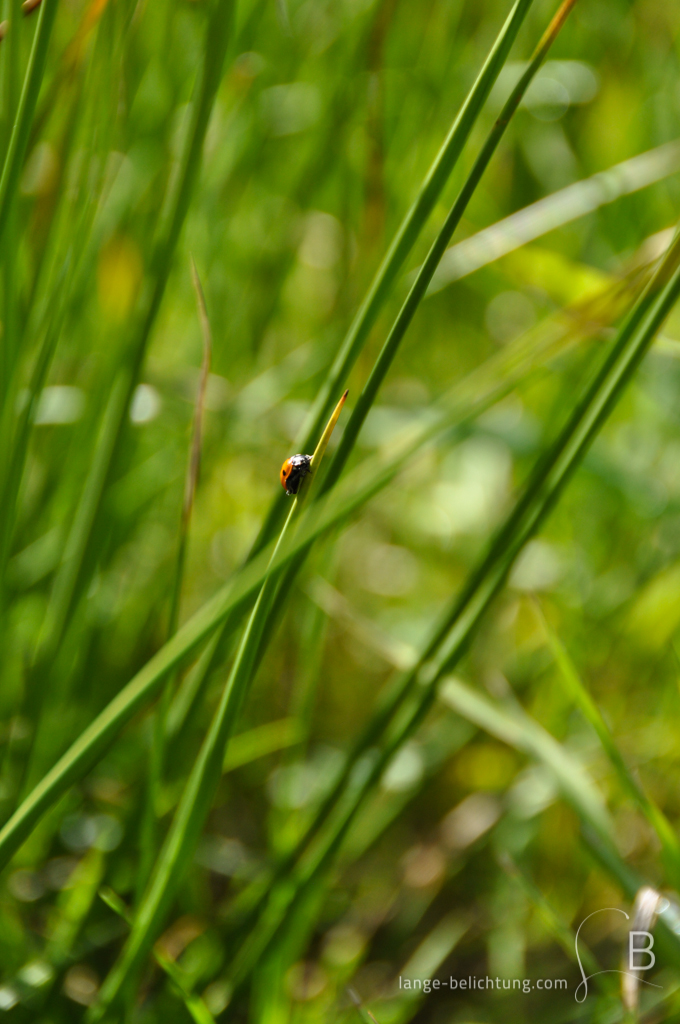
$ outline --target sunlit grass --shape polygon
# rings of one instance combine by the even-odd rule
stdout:
[[[510,1002],[400,994],[398,975],[487,974],[579,979],[572,942],[580,921],[600,906],[628,906],[641,887],[677,885],[677,737],[678,521],[676,300],[680,284],[672,104],[676,67],[669,14],[608,0],[597,17],[584,1],[450,5],[247,3],[217,0],[179,6],[44,1],[27,16],[9,0],[0,57],[3,158],[0,191],[2,365],[0,425],[1,786],[0,1009],[18,1020],[278,1021],[571,1019],[579,1004],[543,995]],[[656,932],[667,1015],[676,1011],[678,906],[671,899]],[[285,497],[276,477],[292,452],[313,453],[312,474],[295,498]],[[589,971],[618,963],[625,936],[591,932],[584,955]],[[626,1019],[612,979],[593,985],[592,1014]],[[189,253],[202,276],[193,295]]]

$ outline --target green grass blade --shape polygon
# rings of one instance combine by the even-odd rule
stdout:
[[[0,410],[11,391],[11,385],[19,352],[19,328],[16,260],[6,259],[3,266],[4,284],[3,301],[4,305],[2,346],[0,352]],[[1,80],[5,102],[3,127],[9,132],[9,126],[14,124],[19,100],[21,67],[20,60],[22,32],[20,0],[11,0],[4,8],[4,16],[8,19],[10,29],[5,37]],[[7,252],[17,252],[17,208],[14,204],[8,225]]]
[[[181,970],[176,964],[157,949],[154,953],[155,960],[168,976],[176,993],[181,999],[195,1024],[215,1024],[215,1019],[208,1009],[203,999],[199,996],[186,990],[186,982]]]
[[[612,842],[613,827],[602,798],[585,771],[563,746],[518,706],[503,707],[453,677],[443,680],[439,687],[439,696],[446,704],[464,718],[508,745],[528,755],[548,768],[565,800],[573,807],[579,818],[587,822],[604,841]]]
[[[58,0],[42,0],[30,55],[15,121],[13,126],[0,180],[0,248],[3,244],[4,237],[14,203],[28,143],[37,101],[45,72],[49,44],[58,6]],[[5,252],[5,259],[11,258],[11,255]]]
[[[393,729],[378,756],[374,758],[360,785],[345,794],[325,833],[289,876],[269,892],[267,905],[256,927],[241,944],[226,976],[233,991],[238,990],[271,946],[284,922],[310,887],[316,885],[330,869],[360,808],[379,781],[393,756],[421,724],[435,697],[435,687],[414,700]],[[519,708],[502,708],[484,696],[452,678],[441,681],[441,675],[435,685],[441,699],[462,717],[547,766],[564,797],[591,831],[600,849],[616,865],[617,877],[626,874],[629,870],[617,852],[612,839],[612,825],[602,799],[587,774],[559,743]]]
[[[122,372],[114,382],[104,414],[96,444],[96,456],[92,470],[85,483],[78,506],[76,515],[66,543],[60,571],[56,577],[52,597],[44,623],[36,660],[42,667],[52,659],[64,633],[77,591],[77,585],[88,542],[106,483],[107,468],[114,451],[119,429],[121,409],[127,406],[127,376]]]
[[[101,197],[97,186],[91,179],[85,206],[74,224],[69,221],[69,241],[66,254],[60,259],[49,283],[44,286],[42,296],[36,298],[36,281],[33,282],[28,307],[30,314],[23,335],[28,341],[34,336],[40,338],[28,388],[29,396],[21,415],[15,418],[15,405],[18,395],[19,381],[16,374],[0,427],[3,442],[0,446],[6,461],[0,470],[0,487],[4,512],[0,525],[0,576],[2,576],[15,525],[17,499],[25,470],[29,443],[33,436],[33,420],[41,390],[45,383],[64,324],[83,301],[86,279],[96,252],[91,235],[101,236],[101,228],[96,230],[97,200]]]
[[[17,502],[30,434],[39,396],[46,379],[64,322],[64,309],[62,305],[53,312],[51,320],[42,337],[31,377],[26,404],[15,425],[11,401],[3,412],[2,423],[2,434],[9,439],[0,467],[0,493],[2,497],[3,514],[0,520],[0,588],[4,583],[4,575],[15,523]],[[59,281],[64,289],[68,288],[67,274],[63,274]],[[9,393],[15,399],[15,388]]]
[[[444,915],[430,931],[417,947],[399,972],[402,977],[413,981],[418,979],[423,982],[432,978],[469,930],[470,922],[461,915],[454,912]],[[405,1024],[415,1016],[419,1007],[427,999],[422,989],[415,989],[403,992],[393,1019],[396,1024]]]
[[[92,766],[135,713],[158,692],[167,674],[194,650],[234,608],[242,607],[266,577],[271,552],[267,549],[240,575],[238,585],[224,588],[181,628],[97,717],[27,797],[0,832],[0,863],[5,863],[28,835],[37,821],[62,793]],[[343,506],[333,510],[330,502],[324,501],[325,516],[319,516],[316,509],[311,523],[306,524],[280,558],[276,558],[272,564],[272,573],[287,564],[316,537],[328,530],[371,496],[396,472],[396,468],[389,467],[381,480],[373,476],[365,482],[364,487]]]
[[[617,200],[667,178],[680,170],[680,142],[672,141],[638,155],[565,187],[512,214],[503,220],[450,247],[443,256],[428,290],[429,296],[550,232]]]
[[[67,963],[79,934],[85,922],[101,881],[105,867],[104,858],[101,851],[92,848],[82,859],[77,866],[69,886],[62,894],[45,950],[45,955],[49,962],[57,966]]]
[[[417,197],[403,220],[339,351],[322,390],[310,415],[310,424],[306,432],[307,439],[315,437],[327,415],[332,398],[346,378],[366,340],[408,254],[411,250],[457,162],[491,89],[508,57],[511,48],[531,5],[531,0],[520,0],[514,6],[498,36],[448,135],[427,174]]]
[[[212,356],[212,338],[203,289],[194,262],[192,258],[192,277],[197,300],[197,305],[203,343],[203,356],[193,420],[191,437],[180,523],[178,549],[171,598],[168,632],[168,636],[174,635],[178,627],[180,602],[189,530],[200,469],[202,438],[202,426],[206,393],[210,371]]]
[[[629,795],[652,826],[661,844],[666,868],[675,886],[680,878],[680,847],[673,828],[663,812],[647,794],[628,768],[597,705],[581,679],[571,658],[557,635],[545,618],[538,604],[536,604],[537,613],[548,640],[548,644],[558,669],[558,676],[568,697],[574,702],[595,731],[606,754],[615,770],[623,790]]]
[[[360,431],[403,339],[425,295],[454,232],[458,226],[477,187],[518,107],[564,23],[576,0],[565,0],[562,4],[535,50],[525,70],[505,103],[427,256],[400,310],[355,406],[327,472],[326,480],[330,486],[338,479],[353,449]]]
[[[168,711],[167,724],[167,735],[170,740],[174,739],[182,730],[192,710],[200,700],[212,671],[216,666],[219,655],[218,647],[222,632],[221,626],[213,634],[196,662],[187,673],[177,691]]]
[[[262,757],[298,745],[304,738],[303,728],[296,718],[290,717],[261,725],[233,737],[226,752],[222,769],[226,773]]]
[[[172,983],[172,987],[178,996],[183,1002],[192,1019],[198,1024],[215,1024],[214,1018],[201,998],[197,995],[188,990],[186,980],[181,969],[158,949],[154,949],[153,955],[156,962],[166,974]],[[127,923],[130,924],[130,915],[127,907],[123,900],[110,887],[105,887],[99,890],[99,895],[103,902]]]
[[[174,897],[199,838],[222,771],[226,747],[233,734],[242,704],[252,679],[257,654],[267,620],[267,613],[276,583],[276,575],[271,568],[261,588],[242,637],[236,657],[208,732],[188,779],[166,840],[156,863],[153,875],[135,918],[129,940],[101,989],[99,1002],[91,1015],[93,1020],[99,1020],[130,985],[138,973]],[[338,403],[316,447],[311,460],[311,476],[304,480],[295,498],[273,554],[271,564],[275,561],[278,547],[284,544],[287,532],[294,522],[297,510],[313,485],[318,468],[347,396],[346,391]]]
[[[192,259],[192,277],[196,296],[203,343],[203,356],[194,413],[178,535],[177,551],[170,603],[168,630],[168,639],[177,632],[189,531],[200,467],[203,413],[212,355],[212,339],[203,290],[195,265]],[[140,865],[137,874],[137,892],[140,897],[147,884],[156,851],[156,819],[165,758],[168,713],[175,680],[171,674],[165,683],[159,704],[154,714],[146,799],[142,821],[140,843]]]
[[[336,484],[355,445],[360,431],[409,327],[435,273],[443,254],[467,207],[512,118],[576,1],[564,0],[536,49],[527,67],[505,103],[472,168],[405,300],[356,404],[322,483],[321,490],[328,490]],[[272,632],[284,606],[293,583],[303,563],[298,559],[285,574],[271,611],[268,633]]]
[[[532,0],[517,0],[490,51],[485,63],[464,102],[443,144],[428,171],[413,203],[406,214],[341,345],[303,428],[300,450],[304,451],[310,448],[328,416],[334,395],[346,385],[348,375],[365,344],[381,310],[388,298],[406,259],[418,238],[457,162],[493,86],[507,58],[518,32],[528,13]],[[272,505],[255,546],[255,552],[269,540],[283,513],[283,500],[279,497]]]
[[[64,564],[56,579],[47,635],[44,642],[50,652],[58,647],[71,612],[82,588],[82,572],[103,496],[120,442],[130,401],[165,291],[179,237],[188,209],[199,168],[206,133],[232,32],[235,0],[215,0],[206,25],[204,56],[178,183],[166,221],[160,229],[151,262],[152,281],[149,298],[129,347],[127,361],[112,389],[108,408],[105,433],[109,443],[96,448],[84,493],[87,497],[84,509],[77,512],[66,549],[74,554]]]
[[[515,557],[549,512],[592,441],[606,420],[654,339],[657,332],[680,295],[680,235],[672,245],[659,268],[621,327],[609,352],[557,438],[538,461],[518,502],[496,536],[486,557],[471,575],[450,617],[451,631],[447,640],[448,652],[441,657],[459,658],[459,645],[468,632],[465,622],[473,605],[486,604],[500,587],[509,567],[507,560],[509,551]]]

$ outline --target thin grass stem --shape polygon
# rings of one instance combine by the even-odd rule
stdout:
[[[405,216],[338,351],[301,432],[300,450],[310,447],[328,415],[334,395],[346,384],[348,376],[367,340],[381,310],[390,296],[404,263],[422,231],[459,158],[492,88],[507,59],[511,48],[530,8],[532,0],[517,0],[509,14],[476,80],[468,94],[447,136],[425,177],[414,201]],[[283,514],[283,502],[280,495],[272,504],[253,549],[254,554],[269,540]]]
[[[176,560],[172,585],[167,638],[171,638],[177,631],[190,525],[200,468],[203,418],[205,399],[212,357],[212,338],[204,294],[193,258],[191,264],[193,286],[195,291],[203,344],[203,356],[194,411],[179,528]],[[151,747],[146,797],[140,833],[140,862],[137,874],[137,891],[139,899],[146,887],[155,856],[158,809],[164,768],[168,714],[175,683],[175,674],[171,673],[164,684],[158,707],[153,717]]]
[[[311,458],[311,475],[302,482],[271,558],[270,569],[263,583],[243,634],[236,657],[208,732],[188,779],[176,813],[133,924],[129,939],[102,987],[99,1001],[90,1016],[93,1021],[100,1019],[124,994],[138,973],[174,897],[199,837],[222,772],[226,748],[235,728],[239,713],[252,679],[254,665],[276,580],[271,568],[279,547],[285,544],[287,533],[295,519],[297,511],[307,495],[347,397],[346,391],[337,404]]]

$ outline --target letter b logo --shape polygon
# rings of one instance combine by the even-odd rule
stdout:
[[[632,970],[646,970],[652,968],[655,963],[655,955],[652,951],[654,940],[652,935],[646,931],[631,931],[629,934],[629,968]],[[635,963],[636,953],[640,962],[642,955],[649,958],[647,963],[639,962]],[[635,941],[640,939],[643,938],[647,940],[646,944],[642,941]]]

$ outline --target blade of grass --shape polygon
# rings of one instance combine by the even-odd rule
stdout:
[[[347,987],[346,991],[357,1012],[365,1024],[378,1024],[378,1023],[374,1015],[363,1006],[361,998],[353,988]]]
[[[420,943],[399,972],[402,977],[423,982],[430,979],[450,955],[463,937],[470,930],[470,922],[461,915],[454,912],[442,917]],[[400,993],[400,999],[393,1017],[395,1024],[405,1024],[415,1016],[426,996],[422,988],[415,987],[411,990]]]
[[[356,442],[359,433],[403,339],[427,290],[454,232],[458,226],[475,191],[521,101],[577,0],[564,0],[536,48],[525,70],[505,103],[427,256],[399,312],[353,410],[326,475],[326,480],[330,486],[338,479]]]
[[[316,436],[327,414],[333,395],[347,376],[367,338],[406,258],[418,237],[457,161],[494,83],[499,74],[531,5],[531,0],[519,0],[512,9],[440,150],[426,175],[417,197],[402,222],[340,349],[309,418],[309,425],[305,432],[306,440]]]
[[[412,702],[380,749],[365,751],[362,757],[353,763],[347,786],[339,793],[331,808],[325,808],[329,823],[308,849],[302,843],[296,852],[302,851],[297,863],[288,863],[287,870],[268,880],[264,893],[257,892],[258,902],[266,902],[257,924],[248,935],[239,938],[236,954],[227,969],[226,984],[232,995],[246,982],[255,967],[277,939],[288,918],[308,897],[309,893],[322,885],[323,879],[331,870],[353,823],[367,798],[377,785],[398,749],[422,722],[437,694],[431,688],[422,702]],[[318,829],[311,828],[310,835],[316,836]]]
[[[53,103],[47,108],[53,113],[58,109],[65,122],[58,128],[58,139],[54,141],[58,156],[58,176],[53,188],[54,202],[39,243],[36,263],[32,271],[24,308],[31,312],[49,292],[46,279],[55,251],[59,251],[59,242],[68,238],[68,246],[79,251],[82,245],[82,238],[78,238],[78,224],[67,218],[67,210],[73,213],[73,193],[64,187],[66,169],[73,166],[73,149],[77,139],[82,137],[82,126],[89,96],[88,89],[93,87],[95,54],[78,74],[74,74],[72,83],[64,83],[60,87],[61,71],[55,70],[49,85],[42,94],[43,110],[48,96],[53,93]],[[28,149],[33,150],[46,127],[38,109],[34,118]],[[84,22],[90,21],[93,10],[101,6],[100,0],[92,0],[84,17]],[[91,192],[84,204],[85,208],[92,203],[96,191],[91,180]],[[78,28],[70,46],[74,44],[80,33]],[[98,17],[90,27],[95,28]]]
[[[43,637],[41,659],[51,658],[58,647],[82,585],[82,570],[91,542],[93,528],[99,514],[101,503],[124,429],[126,415],[155,321],[163,299],[175,252],[198,173],[208,123],[221,77],[228,44],[231,39],[235,0],[216,0],[207,19],[203,62],[176,190],[154,248],[151,264],[152,283],[149,296],[128,349],[127,360],[112,388],[105,422],[108,444],[96,447],[89,475],[83,490],[87,497],[85,511],[76,513],[66,549],[72,554],[57,575],[48,615],[48,627]]]
[[[53,658],[65,631],[89,538],[106,483],[107,466],[112,458],[118,435],[121,402],[126,402],[128,381],[126,373],[120,372],[114,382],[102,420],[95,447],[96,455],[92,470],[85,482],[80,498],[71,530],[68,535],[60,568],[56,576],[50,601],[35,654],[35,666],[41,670],[47,662]]]
[[[527,67],[510,95],[486,140],[423,265],[399,312],[347,424],[337,449],[321,484],[321,491],[328,490],[338,481],[372,405],[431,281],[439,262],[512,118],[576,1],[564,0],[537,46]],[[271,607],[269,624],[262,634],[269,637],[273,634],[295,579],[304,563],[304,559],[298,559],[287,569]],[[258,654],[258,663],[264,653],[262,649]]]
[[[28,835],[37,821],[62,793],[94,764],[125,725],[144,704],[158,692],[167,674],[194,650],[234,608],[242,608],[265,579],[272,552],[268,547],[240,575],[236,586],[228,585],[187,622],[119,693],[78,738],[27,797],[0,831],[0,865],[5,863]],[[271,572],[283,567],[313,540],[341,521],[395,475],[398,467],[390,465],[380,478],[370,474],[359,493],[353,494],[341,508],[336,501],[324,501],[322,508],[325,514],[320,516],[318,508],[286,550],[272,559]]]
[[[69,884],[61,893],[45,950],[45,955],[49,962],[56,966],[60,966],[68,962],[79,934],[85,923],[103,876],[106,865],[102,851],[92,848],[78,863],[69,879]]]
[[[289,851],[277,864],[274,872],[265,871],[238,896],[230,909],[230,919],[234,924],[243,925],[246,920],[251,918],[261,900],[266,896],[273,879],[283,877],[325,821],[341,794],[359,760],[376,741],[414,685],[418,671],[422,670],[449,628],[450,618],[448,613],[442,617],[442,624],[435,632],[429,645],[413,666],[410,673],[402,674],[388,690],[379,697],[376,711],[350,748],[344,767],[339,773],[308,828],[297,846]],[[476,384],[470,380],[470,399],[474,403],[475,399],[482,399],[484,392],[484,381],[475,374]],[[461,393],[459,387],[452,390],[457,395]],[[510,379],[514,376],[508,367]],[[505,359],[506,353],[502,353],[500,358]]]
[[[252,670],[276,579],[271,569],[263,583],[243,634],[236,657],[208,732],[186,784],[176,813],[133,924],[130,937],[102,987],[99,1002],[90,1015],[93,1021],[101,1019],[128,989],[140,969],[173,899],[200,835],[220,778],[227,745],[233,733],[240,710],[252,677]],[[332,414],[311,458],[310,476],[303,480],[277,544],[283,545],[297,511],[312,487],[331,435],[347,397],[345,391]]]
[[[221,655],[218,651],[218,645],[221,635],[221,630],[218,626],[196,662],[183,680],[168,711],[167,723],[166,727],[168,740],[174,740],[184,728],[193,708],[200,702],[211,673]]]
[[[233,737],[229,744],[223,763],[223,772],[229,772],[262,757],[299,744],[306,737],[303,728],[296,718],[288,717],[259,726]]]
[[[0,466],[0,492],[2,496],[3,514],[0,520],[0,587],[4,588],[4,576],[11,543],[16,511],[16,505],[30,434],[39,396],[45,382],[64,322],[66,310],[61,302],[52,312],[52,317],[42,336],[27,392],[24,406],[15,425],[13,409],[6,409],[2,422],[2,435],[11,438]],[[69,283],[67,269],[65,267],[59,280],[63,292],[67,292]],[[14,390],[10,393],[15,397]]]
[[[457,162],[493,85],[507,59],[518,32],[528,13],[532,0],[517,0],[490,51],[485,63],[467,96],[441,148],[429,169],[413,203],[407,212],[336,355],[302,430],[299,450],[304,451],[311,447],[329,413],[334,396],[346,383],[348,375],[365,344],[381,310],[389,296],[407,257],[418,238]],[[254,554],[270,539],[282,517],[284,504],[280,495],[272,504],[253,549]]]
[[[24,351],[22,362],[33,361],[28,386],[20,391],[20,373],[16,373],[11,384],[11,391],[0,422],[0,490],[3,512],[0,522],[0,605],[6,598],[7,590],[6,569],[15,527],[37,407],[62,331],[77,307],[81,296],[84,267],[90,265],[86,258],[87,247],[79,244],[87,235],[95,217],[96,203],[93,191],[75,221],[71,221],[67,252],[54,269],[50,286],[40,300],[28,311],[27,322],[23,325]],[[34,717],[39,707],[39,700],[48,685],[49,675],[32,672],[28,669],[18,712]],[[36,354],[32,350],[31,340],[37,336]],[[7,765],[9,754],[9,744],[4,758]]]
[[[2,496],[3,515],[0,524],[0,579],[14,532],[17,500],[25,468],[36,404],[45,381],[64,323],[80,306],[98,246],[93,242],[101,240],[101,226],[97,229],[97,210],[105,200],[103,158],[105,151],[99,138],[99,146],[85,169],[88,173],[80,177],[81,188],[87,199],[77,213],[72,200],[61,202],[64,224],[68,224],[68,244],[66,253],[58,257],[47,282],[39,296],[36,291],[37,281],[33,281],[27,306],[29,318],[23,328],[25,355],[32,356],[30,341],[34,337],[39,339],[28,388],[29,396],[20,415],[15,418],[15,407],[20,395],[17,374],[12,382],[12,390],[0,425],[2,440],[0,452],[6,453],[6,463],[0,470],[0,492]],[[85,93],[88,81],[81,84],[79,94]],[[72,104],[74,112],[78,102],[77,95]],[[43,267],[46,261],[42,256],[38,266]],[[89,82],[95,92],[96,83]],[[97,157],[101,163],[97,170]]]
[[[460,596],[444,619],[429,645],[431,650],[415,675],[423,686],[431,686],[458,662],[469,643],[476,624],[502,585],[516,557],[550,512],[567,482],[623,392],[661,325],[680,295],[680,235],[678,235],[654,277],[621,327],[610,351],[557,438],[537,462],[521,497],[496,536],[480,566],[472,573]]]
[[[558,669],[558,677],[567,695],[576,705],[595,731],[606,754],[615,770],[622,788],[634,802],[653,828],[661,844],[666,869],[676,888],[680,880],[680,847],[673,828],[663,812],[644,791],[627,766],[598,707],[580,677],[573,662],[561,641],[546,619],[538,602],[534,602],[535,611],[545,633],[554,660]]]
[[[58,5],[58,0],[44,0],[40,7],[36,28],[15,120],[13,126],[0,180],[0,251],[4,251],[4,259],[12,259],[12,254],[6,251],[4,237],[15,202],[16,194],[25,156],[38,97],[45,72],[49,43]]]
[[[482,693],[474,690],[455,678],[451,677],[443,680],[439,687],[439,697],[444,703],[466,719],[503,742],[537,760],[548,768],[565,800],[573,807],[580,819],[585,820],[603,840],[612,843],[613,826],[601,796],[583,768],[565,748],[517,705],[501,706]]]
[[[17,497],[25,463],[36,400],[47,373],[66,313],[73,306],[72,291],[76,265],[80,262],[76,254],[82,249],[83,222],[87,223],[87,211],[93,207],[94,181],[91,180],[87,204],[76,222],[70,221],[68,252],[59,258],[52,289],[46,289],[40,301],[36,300],[35,276],[25,308],[28,314],[22,324],[21,353],[17,343],[1,385],[6,400],[0,423],[4,464],[0,466],[0,490],[3,512],[0,528],[0,579],[4,579],[4,569],[14,527]],[[76,112],[83,90],[82,83],[71,103],[62,132],[62,143],[58,164],[65,167],[75,132]],[[22,403],[20,415],[15,415],[19,400],[20,370],[29,358],[33,358],[33,338],[39,338],[29,388],[29,400]],[[11,65],[21,35],[18,20],[8,39],[7,49],[2,50]],[[47,237],[43,239],[37,265],[42,267],[56,213],[52,212]],[[7,344],[11,347],[12,321],[12,316],[5,326],[3,347],[8,353]],[[13,277],[16,267],[16,255],[5,260],[8,275]],[[68,205],[67,190],[62,190],[57,208]],[[4,244],[8,253],[16,253],[16,247],[10,238]],[[16,214],[12,212],[8,226],[9,231]],[[10,287],[4,299],[9,302]],[[22,5],[16,4],[17,17]]]
[[[432,691],[418,706],[413,702],[381,749],[366,753],[359,764],[355,765],[352,779],[334,806],[329,822],[310,847],[276,884],[269,886],[266,893],[266,902],[256,925],[248,935],[239,937],[236,953],[227,968],[225,982],[232,995],[242,988],[257,965],[277,940],[287,921],[312,890],[321,886],[324,878],[329,874],[356,817],[369,795],[376,787],[396,752],[421,723],[434,698]]]
[[[87,576],[97,562],[91,555],[92,539],[123,432],[127,413],[155,320],[163,298],[175,250],[187,211],[200,162],[205,134],[221,75],[233,19],[235,0],[216,0],[207,19],[204,58],[200,73],[177,185],[154,246],[151,264],[151,287],[136,329],[127,348],[126,359],[118,366],[101,425],[101,443],[95,446],[93,457],[65,546],[64,559],[56,575],[30,674],[29,689],[37,691],[47,686],[54,692],[51,670],[65,636],[72,613],[84,591]],[[42,745],[34,742],[27,774],[29,786],[45,768],[38,754]],[[45,723],[39,719],[33,738],[43,735]]]
[[[298,723],[299,743],[289,748],[281,759],[280,766],[283,770],[305,760],[312,732],[313,718],[318,690],[322,677],[321,670],[326,647],[328,619],[319,606],[298,593],[296,597],[304,602],[302,609],[292,611],[293,621],[300,624],[296,663],[293,668],[291,690],[289,701],[289,714]],[[272,808],[269,818],[269,832],[271,845],[275,851],[286,851],[296,844],[300,830],[300,814],[290,813],[288,808]],[[325,556],[332,559],[332,553],[337,539],[334,531],[325,539],[324,548],[320,553],[321,561]]]
[[[29,144],[33,144],[36,139],[43,131],[50,117],[63,101],[63,92],[84,60],[87,53],[87,43],[106,11],[110,0],[92,0],[82,14],[82,18],[69,43],[62,52],[59,64],[55,70],[52,79],[44,92],[37,112],[34,118]]]
[[[255,966],[268,951],[289,916],[311,887],[316,886],[332,866],[359,810],[382,776],[395,754],[423,721],[437,694],[463,718],[545,764],[554,776],[563,795],[579,816],[588,823],[601,848],[606,849],[608,857],[621,860],[613,844],[611,823],[603,803],[589,777],[560,744],[519,708],[505,709],[453,679],[443,682],[440,674],[426,694],[414,700],[401,716],[379,753],[365,757],[363,779],[344,793],[326,830],[286,879],[270,889],[267,904],[257,925],[249,935],[239,943],[238,951],[227,971],[227,981],[232,992],[238,991],[247,980]]]
[[[195,1024],[215,1024],[214,1018],[201,997],[189,990],[185,976],[181,969],[169,958],[159,950],[155,948],[153,952],[154,959],[171,981],[173,989],[182,1001]],[[103,902],[130,926],[131,920],[131,915],[125,903],[112,889],[107,886],[99,890],[99,895]]]
[[[203,354],[198,391],[195,404],[183,499],[180,519],[177,551],[171,595],[168,630],[168,640],[176,633],[179,619],[180,602],[190,524],[200,469],[203,413],[212,355],[212,336],[202,286],[192,257],[191,265],[192,279],[196,297],[203,344]],[[168,711],[175,684],[174,672],[166,679],[158,706],[153,717],[152,738],[149,766],[146,782],[147,788],[140,835],[140,860],[136,879],[138,899],[142,894],[147,884],[157,849],[156,827],[165,756]]]
[[[680,142],[675,140],[638,155],[555,192],[447,249],[442,258],[428,290],[428,296],[433,294],[507,254],[540,237],[626,195],[633,193],[680,171]]]
[[[453,715],[449,713],[440,719],[422,740],[422,747],[425,764],[425,770],[419,782],[407,791],[387,794],[383,792],[366,805],[359,821],[355,820],[353,829],[348,835],[341,852],[342,856],[334,864],[332,874],[333,879],[366,854],[378,842],[393,822],[403,814],[406,806],[421,798],[422,793],[432,778],[438,774],[449,759],[466,744],[474,730],[461,719],[453,720]],[[289,939],[291,917],[287,915],[285,927],[278,933],[274,947],[266,954],[266,960],[283,960],[283,970],[304,953],[304,944],[297,952],[292,951]],[[315,927],[315,914],[310,917],[304,904],[297,903],[293,917],[299,920],[298,930],[308,935]],[[318,878],[316,900],[324,901],[324,879]],[[253,976],[254,985],[260,984],[260,969]]]
[[[0,408],[11,393],[10,382],[13,377],[19,351],[17,277],[15,259],[5,259],[3,268],[4,282],[3,302],[4,306],[2,347],[0,355],[2,370],[0,377]],[[9,128],[15,121],[20,88],[21,6],[20,0],[8,0],[4,8],[4,15],[12,27],[4,47],[2,73],[4,126],[7,130],[7,141],[3,136],[3,143],[9,142],[10,135]],[[17,208],[14,204],[8,224],[7,252],[16,252]]]
[[[555,440],[538,460],[519,500],[496,536],[480,566],[472,573],[452,613],[445,650],[441,651],[437,658],[457,658],[469,610],[501,583],[490,585],[500,563],[503,567],[510,551],[516,555],[547,515],[591,443],[607,419],[680,294],[680,234],[675,239],[654,276],[622,325],[610,350]]]
[[[181,970],[159,950],[155,950],[153,955],[155,960],[167,975],[171,982],[171,986],[182,1001],[195,1024],[215,1024],[215,1019],[201,997],[195,993],[188,991],[187,982]]]
[[[202,425],[206,393],[210,371],[212,355],[212,337],[202,285],[193,258],[191,263],[193,287],[195,291],[203,344],[203,355],[193,421],[189,461],[187,467],[184,495],[182,507],[178,549],[174,576],[169,619],[168,636],[173,636],[177,629],[179,617],[179,609],[189,528],[200,470],[202,435]]]

